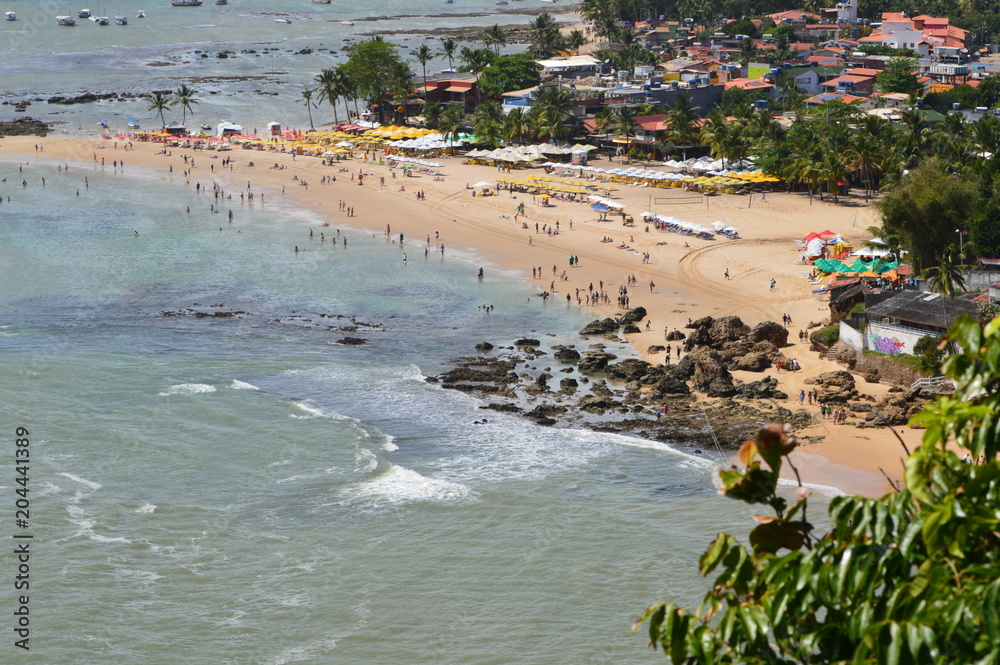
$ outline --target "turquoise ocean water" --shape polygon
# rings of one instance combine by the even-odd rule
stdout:
[[[487,280],[473,278],[483,258],[450,252],[446,258],[413,250],[404,266],[398,245],[345,226],[348,248],[309,240],[306,229],[321,222],[305,213],[236,206],[234,224],[207,209],[211,196],[137,172],[124,176],[74,165],[67,175],[49,166],[4,164],[0,218],[0,417],[9,454],[16,425],[32,431],[32,652],[16,662],[61,663],[618,663],[659,662],[627,628],[646,605],[667,596],[693,604],[708,584],[695,574],[696,558],[719,529],[744,529],[748,512],[714,494],[709,464],[649,443],[608,434],[541,428],[509,415],[482,410],[480,400],[423,382],[483,338],[506,344],[530,331],[553,334],[546,342],[569,341],[588,316],[563,305],[543,309],[518,277],[487,266]],[[13,483],[10,465],[0,481],[4,538],[12,533]],[[369,344],[353,347],[335,344],[353,318]],[[247,312],[230,318],[162,315],[187,309]],[[5,583],[0,605],[9,622],[16,593]],[[496,305],[490,316],[476,310],[483,302]],[[13,647],[0,644],[6,663]]]

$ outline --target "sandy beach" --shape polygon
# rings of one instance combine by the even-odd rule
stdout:
[[[0,156],[8,161],[64,163],[82,179],[93,168],[111,171],[113,161],[125,161],[124,173],[142,169],[160,176],[166,186],[211,188],[215,184],[235,197],[220,207],[239,213],[238,194],[249,186],[266,208],[279,213],[283,207],[304,207],[322,216],[333,227],[356,227],[382,234],[388,225],[396,241],[401,233],[411,255],[460,247],[478,250],[485,258],[484,270],[515,270],[560,302],[571,296],[567,307],[578,307],[577,298],[602,285],[612,304],[591,306],[595,319],[620,313],[614,301],[619,288],[633,275],[638,285],[629,289],[630,307],[643,306],[649,311],[650,331],[628,336],[639,353],[664,340],[664,332],[703,316],[739,315],[749,325],[791,316],[790,347],[783,352],[800,363],[801,372],[774,374],[789,399],[783,406],[794,411],[806,378],[842,367],[822,359],[797,340],[800,329],[828,319],[827,299],[811,293],[807,266],[797,265],[795,242],[810,231],[831,229],[857,244],[867,238],[863,230],[876,222],[874,211],[859,197],[844,197],[838,205],[800,194],[724,195],[709,197],[682,190],[620,186],[610,195],[637,219],[647,210],[706,225],[718,219],[739,229],[741,239],[708,241],[657,231],[637,221],[635,227],[624,227],[620,218],[602,222],[589,205],[552,199],[548,207],[530,195],[500,191],[496,196],[474,197],[469,185],[502,177],[493,167],[465,165],[461,157],[441,158],[443,181],[424,173],[404,178],[401,170],[354,160],[323,167],[319,158],[235,149],[227,152],[189,151],[136,141],[126,152],[123,143],[94,138],[49,137],[11,137],[0,140]],[[793,455],[804,482],[867,495],[879,495],[891,489],[882,472],[896,481],[902,476],[902,447],[888,429],[859,429],[821,420],[800,435],[824,438]],[[289,225],[287,252],[309,244],[309,228]],[[860,390],[881,398],[889,387],[881,384],[859,384]],[[906,445],[918,444],[921,433],[900,427]],[[733,372],[740,381],[758,380],[762,374]],[[558,227],[556,236],[536,231],[536,225]],[[513,172],[513,178],[542,173],[541,168]],[[524,204],[524,216],[514,220],[517,204]],[[606,168],[612,167],[605,159],[590,162]],[[194,158],[194,167],[182,160],[182,153]],[[323,176],[337,177],[335,182],[321,184]],[[645,356],[646,360],[662,363],[662,356]],[[223,158],[233,159],[231,168],[220,165]],[[816,415],[819,407],[803,406]],[[354,209],[350,218],[343,207]],[[363,186],[356,178],[363,171]],[[533,267],[542,277],[532,277]]]

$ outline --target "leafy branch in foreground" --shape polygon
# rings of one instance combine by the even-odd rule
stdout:
[[[996,461],[1000,440],[1000,318],[984,326],[965,316],[956,321],[947,337],[963,350],[944,361],[944,371],[958,386],[954,395],[939,397],[910,421],[925,428],[922,443],[905,462],[906,489],[875,499],[852,496],[837,497],[829,504],[830,532],[815,540],[806,515],[806,498],[800,485],[797,501],[790,509],[776,492],[778,473],[796,441],[777,425],[765,428],[739,451],[745,470],[719,470],[716,481],[721,494],[749,503],[769,505],[776,515],[756,518],[759,523],[749,534],[750,549],[722,532],[699,560],[701,574],[716,576],[712,587],[695,613],[664,602],[651,606],[632,630],[647,622],[651,647],[661,647],[675,665],[710,663],[994,664],[1000,662],[1000,464]]]

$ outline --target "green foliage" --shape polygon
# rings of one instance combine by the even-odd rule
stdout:
[[[884,93],[893,93],[916,94],[922,90],[922,86],[914,72],[916,63],[912,60],[904,58],[888,61],[885,70],[876,76],[876,84],[879,90]]]
[[[950,113],[954,103],[958,103],[964,108],[975,108],[980,105],[980,90],[965,84],[961,84],[948,91],[926,94],[923,99],[923,107],[932,109],[945,114]]]
[[[977,320],[984,325],[989,323],[998,316],[1000,316],[1000,303],[992,302],[980,303],[977,308]]]
[[[722,26],[721,31],[725,33],[728,37],[733,37],[738,34],[748,35],[752,39],[756,39],[760,38],[761,34],[760,30],[755,23],[747,19],[741,19],[726,24]]]
[[[895,57],[916,57],[916,55],[911,49],[899,49],[887,45],[877,44],[859,44],[853,49],[871,55],[877,55]]]
[[[977,106],[984,106],[990,108],[995,108],[1000,100],[1000,76],[992,75],[982,80],[976,90],[978,94]]]
[[[528,24],[528,31],[532,52],[539,57],[546,58],[551,56],[555,50],[561,48],[563,41],[558,25],[548,12],[539,15]]]
[[[817,330],[810,334],[810,340],[828,348],[839,342],[839,337],[840,327],[838,323],[833,325],[824,327]]]
[[[888,233],[899,236],[910,253],[909,257],[918,271],[935,265],[938,252],[956,239],[955,229],[963,228],[967,219],[980,205],[980,197],[975,178],[971,176],[956,177],[947,173],[941,161],[936,158],[929,158],[924,161],[881,199],[875,205],[882,217],[882,226]]]
[[[936,375],[940,373],[940,366],[945,354],[944,349],[940,347],[940,338],[929,336],[924,336],[913,347],[913,356],[920,362],[915,368],[927,375]]]
[[[801,486],[792,507],[776,491],[778,473],[797,442],[778,426],[767,427],[739,450],[743,469],[719,470],[715,480],[720,494],[752,504],[770,507],[774,514],[757,517],[746,546],[722,532],[699,559],[699,571],[714,578],[712,587],[694,613],[668,603],[656,603],[645,612],[635,628],[647,622],[650,645],[661,648],[675,665],[719,663],[949,665],[1000,663],[1000,462],[1000,391],[1000,319],[984,327],[965,316],[953,325],[950,335],[963,351],[944,361],[945,373],[957,383],[956,395],[939,397],[911,420],[911,425],[925,428],[922,443],[905,461],[906,488],[876,499],[842,495],[831,500],[828,513],[833,528],[817,539],[807,516],[807,494]],[[984,463],[967,465],[958,456],[964,452]]]
[[[340,71],[349,78],[356,88],[359,97],[371,104],[379,103],[390,99],[401,91],[410,88],[411,71],[398,53],[396,46],[376,38],[348,45],[345,50],[348,57],[345,63],[339,67]]]
[[[540,81],[540,67],[534,62],[534,58],[527,52],[518,54],[499,57],[489,66],[484,69],[479,81],[479,87],[483,94],[489,96],[495,96],[509,91],[520,90],[538,85]]]

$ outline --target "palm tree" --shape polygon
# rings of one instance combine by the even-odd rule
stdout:
[[[494,57],[493,52],[487,49],[473,49],[466,47],[461,50],[461,55],[463,66],[476,75],[477,103],[481,102],[481,92],[478,85],[479,78],[483,70],[491,64]]]
[[[695,124],[699,118],[692,107],[688,98],[685,94],[681,94],[667,112],[666,120],[668,127],[666,138],[681,148],[684,160],[686,160],[686,149],[698,140],[698,131]]]
[[[736,57],[736,61],[743,67],[747,67],[750,61],[757,57],[757,49],[755,43],[752,39],[743,39],[740,43],[739,51]]]
[[[149,102],[148,110],[159,114],[161,121],[161,127],[165,127],[164,111],[170,110],[170,98],[162,92],[154,92]]]
[[[613,134],[620,138],[624,138],[628,140],[628,145],[631,146],[632,142],[635,138],[636,131],[640,127],[634,118],[628,108],[623,106],[622,108],[615,112],[611,120],[610,129]]]
[[[473,128],[478,143],[488,142],[495,149],[499,144],[499,137],[502,133],[504,120],[501,104],[495,100],[486,100],[477,107],[473,116]]]
[[[555,87],[540,89],[532,106],[528,113],[529,121],[536,136],[543,137],[549,137],[558,142],[559,137],[567,132],[566,123],[574,118],[572,113],[573,99],[571,93]]]
[[[343,94],[343,76],[336,68],[326,68],[314,79],[318,83],[319,99],[321,102],[326,101],[333,109],[335,120],[335,124],[339,124],[339,118],[337,112],[337,102]]]
[[[707,122],[700,127],[699,138],[701,143],[708,146],[713,157],[722,158],[724,168],[727,153],[729,149],[732,133],[725,117],[719,109],[715,109],[709,114]]]
[[[310,128],[313,132],[315,130],[311,111],[316,105],[312,100],[313,96],[317,89],[306,89],[301,92],[301,97],[302,103],[306,106],[309,116]]]
[[[928,288],[931,292],[946,296],[953,302],[956,295],[967,290],[966,280],[964,273],[972,267],[965,264],[966,258],[964,253],[958,252],[952,244],[943,249],[938,258],[938,265],[928,268],[924,272],[924,276],[928,281]],[[945,327],[950,329],[951,321],[942,298],[942,308],[945,320]]]
[[[422,113],[425,125],[432,127],[436,127],[440,121],[444,110],[442,105],[439,101],[431,100],[425,104]]]
[[[426,99],[426,65],[433,59],[434,55],[433,51],[426,44],[422,44],[416,52],[415,56],[422,68],[424,92],[424,96]]]
[[[464,112],[460,105],[448,105],[442,114],[438,128],[444,140],[457,140],[460,134],[461,126],[464,119]]]
[[[493,46],[497,56],[499,56],[500,47],[507,44],[507,38],[504,30],[499,24],[496,24],[483,30],[480,36],[481,41],[488,47]]]
[[[580,48],[586,43],[587,39],[583,32],[577,29],[573,29],[566,38],[566,46],[572,50],[578,53]]]
[[[442,52],[449,61],[449,69],[453,71],[453,58],[458,48],[458,43],[453,38],[450,37],[442,39]]]
[[[561,35],[557,24],[548,13],[542,13],[528,24],[529,36],[533,52],[540,57],[549,57],[558,47],[561,41]]]
[[[178,104],[182,110],[182,124],[186,122],[186,112],[192,109],[192,105],[196,105],[199,101],[194,97],[195,91],[183,83],[180,88],[175,92],[173,98]]]
[[[504,138],[509,142],[513,142],[516,138],[519,143],[523,143],[523,137],[530,132],[530,126],[526,115],[523,110],[519,108],[515,108],[509,113],[504,121],[502,132]]]

